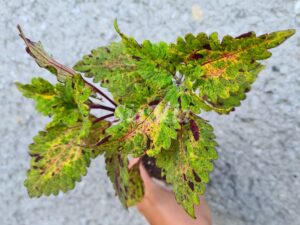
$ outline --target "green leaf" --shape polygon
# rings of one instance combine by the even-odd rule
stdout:
[[[194,91],[198,91],[200,100],[203,101],[214,110],[220,113],[229,113],[234,107],[239,106],[241,101],[246,98],[245,93],[250,90],[252,84],[255,80],[259,72],[264,68],[257,60],[261,60],[269,58],[271,54],[268,49],[273,48],[280,44],[296,32],[293,30],[285,30],[257,36],[252,32],[247,33],[235,38],[228,35],[223,38],[222,42],[219,41],[217,33],[214,33],[209,36],[201,32],[196,36],[188,33],[184,38],[178,38],[177,43],[171,45],[169,52],[171,58],[179,64],[178,68],[180,73],[184,74],[186,78],[183,85]],[[192,82],[192,89],[190,84]]]
[[[210,111],[213,109],[214,109],[219,112],[222,110],[214,108],[213,107],[209,105],[195,93],[192,91],[188,90],[184,90],[179,93],[181,102],[181,109],[184,111],[191,111],[192,113],[199,114],[202,110],[205,111]]]
[[[124,207],[127,208],[134,205],[140,201],[144,195],[144,191],[143,182],[141,179],[139,170],[138,165],[133,166],[130,170],[128,167],[128,161],[127,154],[121,153],[120,148],[113,151],[106,151],[105,158],[107,174],[113,184],[116,194],[119,198]]]
[[[122,33],[123,40],[122,43],[113,43],[108,46],[99,48],[92,50],[91,54],[84,56],[83,59],[76,63],[74,67],[75,70],[84,73],[88,77],[92,77],[95,83],[100,82],[102,87],[106,88],[112,93],[113,97],[117,103],[125,105],[132,108],[137,109],[142,105],[157,99],[162,99],[170,86],[173,85],[172,79],[175,72],[175,67],[167,61],[168,45],[163,42],[156,44],[154,44],[149,41],[144,41],[140,46],[133,38],[128,38]]]
[[[16,84],[17,88],[22,92],[25,97],[34,99],[36,102],[36,110],[42,113],[47,116],[47,115],[51,114],[53,109],[48,105],[52,105],[52,102],[54,102],[54,99],[57,95],[55,88],[51,83],[46,80],[42,79],[44,78],[33,78],[31,82],[31,84],[22,84],[18,82],[16,82]]]
[[[125,147],[124,151],[128,154],[131,154],[135,157],[140,157],[146,153],[151,156],[159,154],[162,149],[169,149],[172,141],[177,138],[177,131],[175,130],[179,128],[179,120],[176,115],[176,110],[165,102],[161,102],[153,108],[148,106],[149,112],[144,106],[138,111],[134,117],[125,119],[114,125],[109,128],[108,133],[111,134],[116,143]]]
[[[92,50],[91,54],[84,56],[83,59],[75,64],[74,69],[77,71],[85,73],[85,77],[92,77],[94,82],[96,83],[100,82],[102,87],[107,88],[112,94],[115,101],[119,104],[123,104],[135,108],[152,100],[153,96],[157,94],[154,84],[148,83],[145,87],[145,79],[143,79],[137,70],[137,66],[136,64],[137,58],[131,56],[127,54],[122,43],[113,43],[106,47],[102,47]]]
[[[193,217],[195,217],[194,208],[195,205],[199,204],[199,195],[203,195],[205,190],[205,184],[209,182],[209,173],[212,172],[213,168],[212,160],[217,159],[217,153],[215,147],[216,146],[215,137],[213,133],[213,128],[203,119],[194,115],[190,114],[187,119],[178,132],[178,139],[172,141],[172,144],[169,149],[160,152],[160,154],[156,155],[156,165],[162,169],[162,173],[166,176],[166,181],[173,186],[173,190],[175,194],[177,203],[183,206],[187,213]]]
[[[114,25],[119,35],[121,36],[123,44],[127,53],[136,59],[137,70],[146,81],[146,83],[153,83],[158,89],[162,89],[173,84],[172,79],[175,74],[176,70],[175,66],[172,62],[168,60],[168,53],[169,45],[164,42],[156,43],[158,44],[152,43],[148,40],[146,40],[140,45],[133,37],[128,37],[119,30],[116,19]]]
[[[91,94],[91,88],[86,87],[80,75],[74,75],[73,79],[69,78],[66,79],[64,84],[59,83],[54,86],[50,83],[42,78],[33,78],[31,84],[24,84],[16,83],[17,87],[23,94],[26,97],[34,99],[36,102],[36,109],[44,115],[47,116],[52,116],[53,118],[52,122],[47,126],[49,127],[54,126],[60,123],[63,123],[69,126],[76,123],[78,120],[85,121],[86,128],[90,126],[89,115],[89,108],[87,104],[86,104]],[[85,135],[86,132],[83,131],[82,135]]]
[[[43,194],[47,196],[51,194],[57,195],[61,191],[65,192],[74,188],[76,181],[79,182],[82,176],[86,175],[87,169],[90,163],[90,160],[98,155],[99,151],[96,154],[92,146],[104,137],[103,133],[110,123],[102,120],[89,129],[95,134],[94,135],[86,138],[80,136],[83,124],[79,122],[70,127],[60,124],[39,132],[34,138],[34,143],[29,146],[30,150],[29,153],[32,158],[31,161],[31,166],[27,173],[27,178],[24,183],[27,188],[28,192],[31,197],[39,197]]]
[[[134,49],[127,47],[126,50],[128,53],[138,58],[136,65],[137,66],[136,70],[146,82],[145,83],[150,85],[154,85],[158,91],[166,88],[173,84],[172,78],[175,73],[173,66],[168,60],[167,55],[168,49],[168,45],[163,42],[156,44],[149,42],[151,41],[145,40],[140,46],[140,48]]]

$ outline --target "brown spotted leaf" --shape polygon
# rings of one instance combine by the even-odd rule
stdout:
[[[214,139],[213,128],[203,119],[192,114],[188,116],[188,120],[194,122],[189,122],[182,125],[178,132],[178,140],[174,140],[170,149],[163,151],[155,157],[157,158],[156,165],[162,169],[163,174],[166,178],[166,181],[172,185],[176,197],[176,201],[185,209],[187,213],[193,217],[195,216],[194,211],[194,206],[199,204],[199,195],[203,195],[205,190],[205,184],[209,182],[209,174],[213,169],[212,161],[217,159],[217,153],[215,148],[217,144]],[[194,132],[197,132],[201,135],[197,136]],[[197,131],[194,129],[200,129]]]
[[[51,194],[57,195],[61,191],[65,192],[74,188],[76,181],[80,181],[82,176],[86,174],[91,158],[98,156],[94,152],[91,146],[98,141],[104,136],[103,131],[109,126],[109,122],[102,121],[89,128],[93,135],[86,138],[81,138],[80,134],[82,129],[85,129],[83,124],[79,122],[71,127],[68,127],[64,125],[57,125],[48,129],[45,131],[40,131],[34,138],[34,143],[31,144],[29,153],[32,158],[31,161],[31,166],[27,173],[27,178],[24,183],[27,188],[28,192],[31,197],[39,197],[43,194],[47,196]],[[97,132],[97,136],[93,133]],[[98,149],[97,153],[100,153]]]
[[[146,153],[151,156],[158,154],[164,149],[169,149],[173,140],[177,138],[177,130],[179,127],[179,118],[176,117],[176,110],[164,101],[163,101],[154,107],[145,106],[140,109],[137,114],[130,118],[120,115],[122,110],[124,116],[128,110],[128,109],[120,105],[116,110],[115,115],[121,119],[120,123],[113,125],[108,129],[108,133],[112,135],[115,142],[124,145],[126,152],[135,156],[136,157],[140,157]]]
[[[286,30],[258,36],[253,32],[249,32],[241,35],[236,38],[226,35],[220,43],[217,32],[213,33],[209,36],[204,33],[199,33],[196,37],[192,34],[188,34],[184,38],[178,38],[176,45],[171,43],[170,52],[171,58],[177,61],[180,65],[179,72],[185,75],[185,80],[183,85],[198,93],[199,101],[204,101],[211,109],[221,113],[229,113],[234,107],[239,106],[241,101],[246,98],[245,93],[249,91],[258,74],[264,67],[258,61],[266,59],[270,57],[271,53],[268,49],[274,48],[283,42],[295,33],[295,30]]]
[[[144,195],[144,191],[143,182],[140,176],[138,165],[136,165],[129,169],[128,166],[128,159],[127,154],[122,153],[122,148],[118,148],[110,151],[106,151],[105,155],[105,159],[107,174],[111,181],[115,190],[116,195],[118,196],[123,206],[127,208],[134,205],[140,201]]]

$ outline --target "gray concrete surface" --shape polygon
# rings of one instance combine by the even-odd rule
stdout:
[[[217,31],[222,35],[228,33],[234,35],[253,30],[260,34],[280,29],[300,27],[300,2],[293,0],[244,0],[217,0],[181,1],[177,0],[91,1],[78,0],[74,1],[1,0],[0,11],[0,119],[0,225],[106,225],[147,224],[134,208],[126,212],[115,198],[111,185],[106,177],[102,158],[95,160],[92,164],[88,174],[73,192],[56,197],[33,199],[28,198],[23,182],[29,163],[27,147],[35,133],[43,127],[47,120],[35,112],[33,102],[23,98],[14,85],[15,81],[27,82],[34,76],[51,77],[47,72],[37,67],[24,51],[24,46],[16,33],[16,24],[21,24],[28,36],[35,40],[42,40],[46,49],[60,61],[71,66],[83,55],[93,48],[119,39],[112,27],[113,18],[118,18],[120,26],[125,33],[135,36],[140,41],[147,38],[153,41],[174,41],[176,36],[191,32],[196,33],[200,31],[210,32]],[[219,144],[220,158],[217,162],[210,186],[206,194],[214,214],[214,224],[219,225],[238,225],[242,224],[261,225],[300,225],[300,217],[300,76],[299,33],[283,45],[273,51],[273,57],[266,62],[267,69],[262,72],[252,91],[242,106],[229,116],[219,116],[213,113],[206,115],[215,127]]]

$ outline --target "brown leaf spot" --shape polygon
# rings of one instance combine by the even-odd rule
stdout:
[[[35,162],[36,162],[40,161],[43,157],[39,155],[35,158]]]
[[[156,105],[161,101],[157,99],[152,101],[147,105],[151,106]]]
[[[201,179],[195,171],[194,170],[192,171],[196,182],[201,182]]]
[[[204,49],[211,50],[211,48],[210,44],[205,44],[203,47]]]
[[[135,117],[136,122],[138,119],[139,121],[140,115],[138,112]]]
[[[125,166],[124,165],[123,161],[120,154],[118,154],[118,161],[121,167]]]
[[[38,157],[40,155],[35,153],[34,153],[30,153],[28,154],[32,157]]]
[[[188,184],[191,190],[194,191],[194,183],[190,181],[188,181]]]
[[[109,48],[105,47],[106,52],[109,53],[111,52]]]
[[[116,170],[114,173],[115,177],[114,182],[117,192],[120,193],[122,191],[120,185],[118,177],[119,179],[119,174]]]
[[[244,33],[236,37],[236,39],[241,39],[245,38],[250,37],[255,33],[251,31],[250,32]]]
[[[191,53],[188,58],[188,59],[192,60],[196,60],[200,59],[204,57],[203,55],[195,52]]]
[[[142,60],[141,59],[140,57],[136,56],[132,56],[132,58],[138,61]]]
[[[198,141],[200,136],[199,132],[199,128],[197,124],[196,124],[194,120],[190,119],[189,121],[191,130],[193,134],[195,140]]]
[[[147,145],[146,143],[147,149],[149,149],[151,144],[151,140],[147,135]]]

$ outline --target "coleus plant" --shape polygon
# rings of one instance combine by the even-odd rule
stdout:
[[[128,164],[129,157],[152,157],[166,183],[172,185],[177,201],[191,217],[195,217],[194,206],[199,204],[199,195],[203,194],[214,166],[212,161],[217,159],[216,143],[212,125],[198,115],[204,111],[214,111],[220,114],[228,114],[241,104],[258,74],[264,67],[259,61],[271,57],[270,49],[276,47],[294,34],[294,30],[284,30],[258,36],[253,32],[246,33],[236,37],[227,35],[220,41],[216,32],[209,35],[202,33],[195,35],[190,33],[183,37],[179,37],[176,42],[168,44],[164,42],[154,43],[147,40],[141,43],[121,32],[115,20],[115,29],[121,38],[121,42],[114,42],[107,46],[97,48],[77,62],[72,69],[60,64],[45,52],[40,42],[37,43],[27,39],[19,26],[20,37],[24,40],[27,52],[33,57],[38,65],[48,70],[57,77],[58,81],[55,85],[40,77],[33,78],[30,84],[17,83],[18,88],[24,96],[35,100],[37,111],[53,119],[50,123],[34,137],[34,142],[28,147],[31,160],[25,183],[30,197],[37,197],[64,192],[74,188],[76,181],[79,182],[86,173],[91,160],[100,155],[104,155],[108,175],[121,202],[126,208],[135,204],[143,197],[143,185],[137,164],[129,169]],[[97,110],[108,113],[100,118],[94,114]],[[101,89],[105,88],[111,93],[112,98],[108,97]],[[85,78],[92,78],[93,83],[100,84],[100,89]]]

